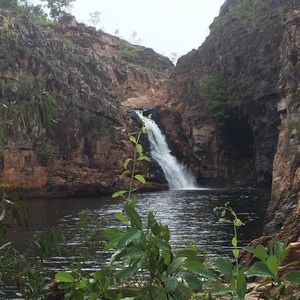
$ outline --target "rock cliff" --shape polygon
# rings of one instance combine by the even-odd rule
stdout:
[[[300,72],[299,68],[300,64],[300,3],[295,3],[286,13],[284,19],[285,28],[282,42],[280,50],[281,54],[280,60],[281,70],[279,83],[279,87],[281,94],[281,98],[277,105],[281,120],[279,131],[279,138],[276,155],[274,161],[272,191],[271,201],[268,210],[268,218],[270,221],[266,227],[266,233],[273,233],[281,228],[285,234],[290,233],[296,242],[300,237],[300,136]]]
[[[158,55],[151,49],[132,45],[123,40],[79,23],[71,16],[63,17],[56,25],[45,22],[39,25],[23,15],[0,11],[1,29],[5,28],[4,22],[10,22],[10,32],[2,48],[0,77],[1,93],[1,102],[13,104],[15,100],[20,106],[33,99],[43,102],[44,97],[52,98],[55,115],[55,122],[51,127],[51,131],[38,127],[34,120],[29,121],[31,129],[22,132],[20,137],[10,132],[8,141],[2,148],[1,166],[2,180],[13,190],[30,191],[30,195],[61,196],[81,196],[103,194],[119,188],[118,175],[123,172],[123,162],[130,154],[131,148],[127,135],[132,127],[132,123],[125,110],[126,102],[144,99],[151,103],[154,94],[173,66],[168,58]]]
[[[179,60],[174,71],[171,75],[166,87],[167,101],[161,112],[163,122],[170,137],[174,142],[174,151],[185,154],[186,160],[197,174],[199,182],[211,184],[218,183],[222,184],[247,183],[256,184],[260,186],[271,186],[273,163],[273,159],[276,151],[278,136],[279,115],[277,111],[277,103],[281,97],[278,84],[281,67],[279,63],[281,53],[280,46],[282,42],[284,29],[283,16],[288,4],[287,0],[275,1],[226,1],[222,7],[219,15],[210,26],[210,34],[203,44],[197,50],[193,50]],[[226,90],[226,98],[223,103],[214,103],[200,88],[207,78],[216,78],[219,76],[223,77]],[[215,123],[211,105],[222,105],[224,115],[221,123]],[[180,137],[174,130],[170,130],[175,125],[179,127]],[[181,140],[187,140],[186,144],[182,146]]]
[[[210,34],[204,43],[197,49],[180,58],[165,86],[165,92],[159,112],[160,119],[172,144],[173,151],[195,171],[200,184],[247,184],[265,187],[272,187],[271,201],[268,210],[268,222],[265,232],[272,235],[280,229],[285,234],[291,232],[294,240],[299,240],[300,160],[299,120],[300,108],[299,88],[300,18],[300,2],[283,0],[267,1],[249,1],[227,0],[223,5],[218,16],[211,25]],[[208,90],[209,80],[214,83],[214,90]],[[224,85],[217,85],[218,78],[222,79]],[[216,106],[221,114],[216,114]]]

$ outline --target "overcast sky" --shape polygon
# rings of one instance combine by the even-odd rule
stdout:
[[[89,14],[96,11],[102,12],[100,16],[101,21],[96,27],[101,28],[106,32],[113,34],[119,29],[119,36],[128,40],[131,38],[133,32],[137,32],[136,40],[140,39],[141,45],[149,47],[162,54],[169,55],[173,52],[182,55],[193,49],[199,47],[209,33],[209,26],[212,22],[215,16],[219,15],[219,9],[225,0],[76,0],[71,11],[78,21],[87,23],[90,18]]]

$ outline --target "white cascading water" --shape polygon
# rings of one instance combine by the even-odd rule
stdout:
[[[148,137],[150,143],[151,151],[151,155],[154,160],[156,160],[162,169],[171,190],[192,189],[197,188],[195,179],[191,173],[182,165],[178,161],[175,157],[171,155],[171,151],[168,146],[166,139],[157,125],[154,121],[147,118],[148,117],[143,116],[142,112],[138,111],[136,112],[145,125],[145,127],[149,130]]]

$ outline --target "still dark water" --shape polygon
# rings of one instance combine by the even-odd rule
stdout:
[[[195,190],[186,190],[154,192],[137,195],[138,200],[137,209],[146,219],[147,213],[151,211],[155,212],[157,220],[163,224],[169,226],[171,233],[171,243],[174,248],[181,248],[186,246],[197,245],[206,252],[208,257],[213,259],[217,254],[230,255],[230,246],[233,233],[232,225],[218,223],[218,217],[213,211],[214,207],[224,205],[227,201],[245,224],[238,230],[240,246],[245,245],[262,233],[265,214],[269,198],[269,191],[250,189],[199,189]],[[29,212],[31,231],[40,231],[55,225],[61,227],[67,236],[72,236],[80,211],[88,209],[101,220],[103,227],[112,227],[121,225],[114,216],[122,211],[123,201],[107,197],[99,198],[73,199],[33,199],[27,201]],[[75,259],[70,252],[66,257],[53,257],[46,261],[48,269],[54,271],[58,270],[73,263]],[[99,262],[91,260],[88,267],[89,271],[99,267]],[[81,241],[77,241],[79,248]]]

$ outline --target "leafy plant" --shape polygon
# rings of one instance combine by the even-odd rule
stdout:
[[[282,264],[289,253],[288,244],[289,237],[286,237],[284,241],[280,242],[273,237],[267,250],[262,244],[259,244],[255,247],[245,247],[244,249],[253,254],[259,261],[254,263],[251,267],[246,273],[246,277],[260,277],[266,280],[262,280],[258,287],[267,287],[263,294],[268,299],[286,299],[286,289],[289,285],[294,284],[300,284],[300,271],[296,271],[288,272],[285,276],[283,280],[282,279],[279,272]]]
[[[244,299],[247,289],[246,274],[245,276],[246,268],[240,268],[238,260],[240,251],[238,247],[238,238],[237,229],[244,224],[237,216],[236,212],[229,206],[229,203],[227,203],[223,206],[214,208],[214,211],[221,211],[221,216],[219,220],[220,223],[230,223],[233,225],[234,235],[231,241],[233,248],[232,252],[234,257],[234,265],[226,258],[221,257],[217,258],[215,263],[217,269],[221,275],[226,278],[229,282],[229,286],[222,290],[212,291],[211,294],[217,293],[218,295],[223,293],[226,294],[231,294],[232,296],[236,296],[240,299]],[[230,215],[231,219],[226,218],[227,213]]]
[[[40,82],[39,84],[35,83],[33,77],[24,75],[19,80],[16,86],[11,86],[8,91],[4,91],[0,104],[1,109],[0,120],[0,129],[2,141],[3,143],[7,143],[8,139],[13,137],[15,138],[25,133],[30,134],[37,135],[42,128],[46,129],[47,133],[51,136],[53,122],[56,122],[57,116],[55,112],[58,107],[57,99],[50,93],[46,92],[43,88],[44,83]]]
[[[207,103],[207,107],[208,111],[212,118],[215,124],[220,128],[224,126],[227,118],[229,117],[228,113],[229,107],[228,101],[227,84],[223,74],[221,73],[217,73],[213,75],[207,75],[201,80],[200,85],[200,92],[207,97],[208,102]]]
[[[15,223],[22,229],[28,229],[28,212],[26,206],[22,202],[17,199],[8,199],[6,191],[7,187],[4,183],[0,183],[0,243],[4,243],[8,242],[8,229],[12,227]]]
[[[46,5],[47,7],[50,11],[50,17],[54,19],[54,20],[58,20],[61,17],[67,14],[66,11],[67,8],[71,5],[74,0],[42,0],[42,2],[46,2]]]

